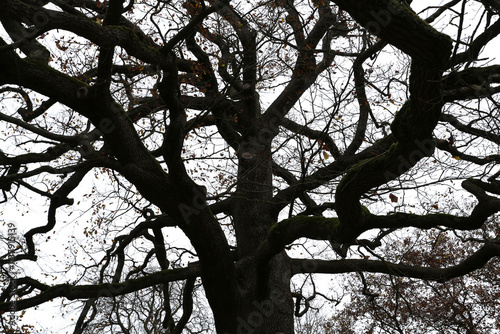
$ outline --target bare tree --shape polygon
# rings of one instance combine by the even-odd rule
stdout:
[[[195,332],[209,326],[218,333],[294,333],[294,316],[305,314],[314,298],[335,299],[327,293],[291,285],[292,279],[313,282],[317,274],[376,273],[427,281],[447,281],[476,271],[500,254],[496,219],[491,233],[476,234],[500,209],[498,174],[498,101],[500,67],[486,54],[500,31],[499,4],[495,0],[450,1],[416,13],[411,1],[382,0],[184,1],[142,0],[1,0],[0,19],[5,33],[0,41],[0,91],[2,99],[1,187],[4,205],[24,205],[23,212],[33,200],[44,204],[46,217],[32,228],[18,227],[24,236],[19,248],[6,245],[0,260],[4,290],[0,296],[0,311],[8,311],[13,304],[18,311],[35,308],[61,296],[65,302],[79,300],[82,313],[74,322],[74,333],[84,333],[106,318],[105,332],[140,332],[136,324],[143,323],[145,332]],[[436,229],[458,234],[457,243],[471,243],[468,252],[456,262],[441,265],[444,254],[432,253],[433,261],[412,264],[380,247],[414,229],[432,238]],[[193,307],[199,278],[210,310]],[[213,323],[188,323],[194,311],[213,315]],[[144,315],[133,294],[142,294],[156,314]],[[27,275],[12,279],[11,264]],[[176,231],[182,231],[186,243],[178,243]]]

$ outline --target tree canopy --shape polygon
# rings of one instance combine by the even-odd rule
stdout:
[[[265,0],[261,1],[197,0],[1,0],[0,5],[0,99],[0,157],[3,212],[0,309],[4,331],[14,324],[6,320],[9,312],[41,308],[53,300],[62,301],[61,309],[79,313],[70,324],[72,333],[165,333],[198,332],[274,334],[294,332],[294,318],[309,314],[316,300],[335,301],[316,279],[355,273],[365,297],[392,312],[404,286],[417,291],[458,279],[486,283],[476,293],[498,294],[500,184],[499,119],[500,66],[491,52],[500,31],[500,3],[495,0],[465,1],[453,0],[422,8],[422,2],[390,0]],[[351,298],[358,302],[331,321],[358,326],[353,319],[364,306],[362,299]],[[494,321],[499,305],[492,297],[486,313],[465,307],[478,320]],[[405,318],[387,317],[387,330],[400,331]],[[370,284],[369,274],[399,284]],[[40,213],[29,223],[18,223],[33,210]],[[405,305],[418,307],[418,297]],[[392,287],[388,299],[380,294]],[[444,304],[435,298],[427,303]]]

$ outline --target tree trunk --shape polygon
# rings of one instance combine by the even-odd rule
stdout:
[[[238,324],[237,333],[265,334],[282,332],[288,334],[293,334],[293,305],[290,289],[290,264],[288,256],[283,252],[277,255],[265,266],[256,264],[253,255],[266,236],[270,227],[277,222],[277,213],[269,203],[272,196],[272,172],[270,143],[264,143],[254,138],[240,145],[241,148],[238,153],[239,161],[239,181],[237,189],[237,200],[234,209],[234,222],[238,247],[238,255],[242,263],[237,273],[240,290],[242,294],[242,301],[245,314],[238,318]]]

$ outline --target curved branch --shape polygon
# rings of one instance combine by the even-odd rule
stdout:
[[[457,157],[463,160],[472,162],[478,165],[483,165],[495,162],[500,162],[500,155],[491,155],[484,157],[480,157],[473,155],[466,154],[460,151],[455,147],[451,145],[448,141],[444,140],[436,140],[436,147],[441,150],[445,151],[449,153],[454,157]]]
[[[334,244],[353,243],[364,244],[363,240],[355,242],[354,238],[366,230],[377,228],[388,228],[392,231],[397,228],[412,227],[427,229],[443,226],[459,230],[474,230],[480,228],[489,217],[500,210],[500,199],[487,195],[485,191],[500,194],[500,187],[495,183],[487,183],[477,180],[468,179],[462,183],[464,188],[478,198],[479,202],[469,217],[456,216],[447,214],[430,214],[422,216],[404,213],[398,213],[386,216],[376,216],[369,213],[366,208],[362,208],[362,216],[359,220],[364,221],[363,225],[346,226],[339,218],[329,218],[314,216],[296,216],[274,225],[269,231],[267,236],[258,249],[255,256],[257,263],[264,263],[283,250],[285,246],[302,237],[319,240],[327,240]]]
[[[328,134],[326,130],[320,131],[309,128],[307,125],[302,125],[295,122],[285,117],[280,117],[280,125],[281,125],[290,131],[295,132],[293,133],[304,135],[310,138],[322,141],[325,145],[325,148],[331,153],[334,158],[338,159],[340,156],[340,151],[337,146],[334,142],[332,138]]]
[[[45,32],[55,29],[62,29],[72,32],[85,38],[99,46],[118,45],[122,47],[131,55],[151,64],[163,64],[163,60],[162,53],[159,52],[159,46],[155,44],[148,38],[143,38],[143,34],[137,34],[132,28],[127,25],[118,27],[113,25],[103,26],[89,18],[82,15],[75,15],[47,9],[43,7],[28,4],[18,0],[4,0],[0,2],[0,18],[5,17],[12,17],[21,20],[25,17],[33,17],[37,16],[46,18],[46,22],[39,28],[41,32]]]
[[[289,185],[300,183],[291,172],[284,168],[279,165],[273,161],[273,172],[278,176],[285,180]],[[306,193],[302,193],[299,197],[306,207],[308,211],[317,214],[322,212],[320,209],[318,212],[318,206],[314,200]]]
[[[223,17],[233,28],[238,36],[243,47],[243,85],[244,89],[243,94],[249,98],[253,98],[249,94],[255,91],[255,87],[257,78],[257,72],[256,39],[256,33],[250,27],[247,21],[237,13],[235,9],[230,6],[229,3],[223,3],[220,13]]]
[[[58,297],[63,297],[69,300],[94,298],[103,297],[111,297],[118,296],[137,291],[159,284],[196,277],[200,275],[200,269],[198,265],[193,265],[187,268],[171,269],[162,271],[140,278],[127,280],[121,283],[110,283],[94,285],[84,285],[76,286],[69,284],[63,284],[52,286],[46,285],[28,277],[18,279],[16,283],[20,286],[24,285],[35,288],[41,291],[39,295],[21,300],[16,301],[17,310],[24,310],[44,303]],[[0,311],[8,311],[11,304],[9,301],[0,303]]]
[[[458,130],[462,132],[467,133],[471,135],[478,136],[489,140],[497,144],[500,144],[500,136],[490,132],[476,128],[475,128],[470,125],[465,125],[460,122],[454,115],[444,114],[440,117],[442,121],[447,122]]]
[[[97,81],[100,85],[101,89],[105,89],[108,90],[111,83],[111,68],[112,68],[115,45],[111,44],[109,45],[104,45],[100,47],[100,51],[98,59]],[[124,0],[110,0],[107,9],[106,14],[103,21],[103,26],[107,26],[118,25],[119,21],[123,8],[123,4]]]
[[[462,53],[456,55],[453,60],[449,64],[449,68],[466,62],[472,62],[476,60],[480,52],[487,43],[500,34],[500,20],[497,20],[494,24],[489,27],[472,42],[467,49],[467,50]]]
[[[369,228],[399,228],[412,226],[423,229],[428,229],[443,226],[458,230],[472,230],[480,228],[490,216],[500,211],[500,199],[486,194],[486,191],[494,193],[500,193],[498,186],[494,183],[486,183],[478,180],[468,179],[462,182],[462,187],[474,195],[479,201],[479,202],[468,217],[449,215],[451,214],[430,214],[422,216],[413,214],[401,213],[397,213],[386,216],[379,216],[371,215],[368,222]]]
[[[56,223],[56,211],[60,206],[73,204],[73,200],[68,198],[69,193],[75,189],[80,183],[88,172],[93,168],[89,164],[81,166],[83,168],[78,170],[52,195],[48,213],[48,221],[46,225],[34,228],[30,230],[24,235],[28,249],[27,253],[27,257],[34,260],[36,259],[35,250],[35,246],[33,240],[33,235],[36,234],[46,233],[53,229]]]
[[[367,229],[366,225],[371,215],[360,203],[360,196],[372,188],[396,178],[410,169],[422,158],[433,152],[434,144],[430,138],[440,116],[443,103],[440,84],[442,72],[451,52],[451,38],[436,31],[420,18],[406,5],[392,0],[375,1],[360,1],[336,0],[337,4],[348,11],[354,18],[369,29],[375,29],[374,33],[412,57],[410,84],[410,98],[396,115],[391,125],[391,129],[398,142],[382,155],[362,162],[351,168],[339,184],[335,196],[337,213],[347,234],[354,238]]]
[[[196,281],[196,277],[192,277],[187,279],[184,287],[183,296],[183,313],[181,317],[176,325],[172,331],[172,334],[181,334],[191,315],[193,310],[193,298],[192,294],[194,289],[194,285]]]
[[[36,37],[39,37],[42,33],[36,23],[34,29],[30,29],[26,28],[18,21],[9,17],[1,17],[0,20],[4,29],[5,29],[13,41],[13,45],[19,46],[20,50],[28,57],[41,60],[45,63],[48,63],[51,56],[49,50],[36,40]]]
[[[404,277],[409,277],[427,280],[432,280],[440,282],[444,282],[453,278],[463,276],[483,267],[489,261],[493,258],[500,256],[500,245],[497,243],[488,243],[470,256],[461,263],[457,265],[446,268],[425,267],[391,263],[384,261],[354,259],[330,261],[321,260],[297,259],[292,259],[292,274],[315,273],[334,274],[363,271],[365,272],[382,273]]]
[[[345,152],[346,155],[351,155],[355,153],[359,148],[363,142],[365,138],[368,116],[372,114],[371,107],[367,98],[365,88],[365,80],[364,76],[365,74],[364,70],[362,66],[364,59],[361,57],[357,57],[353,65],[354,78],[355,86],[356,97],[358,101],[360,113],[357,125],[355,134],[350,144],[347,148]]]
[[[319,169],[314,173],[305,177],[302,181],[278,192],[274,197],[272,201],[276,208],[276,210],[280,210],[303,192],[308,190],[312,190],[333,180],[345,173],[348,169],[366,159],[376,157],[387,151],[394,143],[394,136],[390,135],[378,141],[366,149],[352,156],[342,156],[338,159],[327,166]]]
[[[382,0],[378,1],[364,0],[353,1],[347,0],[334,0],[338,5],[349,13],[352,17],[374,34],[393,45],[413,58],[417,59],[429,66],[445,70],[451,50],[451,39],[446,35],[438,32],[419,17],[412,10],[406,3],[402,3],[392,0]]]
[[[291,79],[282,92],[273,102],[268,108],[265,114],[267,118],[267,123],[274,123],[279,124],[280,121],[296,103],[302,95],[311,85],[316,79],[322,71],[326,69],[335,58],[332,56],[328,56],[317,66],[314,54],[314,50],[321,39],[326,34],[331,26],[336,24],[335,18],[330,9],[326,4],[328,2],[322,2],[320,5],[320,18],[311,31],[305,42],[305,46],[299,50],[299,54],[294,67]]]
[[[270,228],[266,238],[259,247],[255,254],[255,259],[258,264],[265,263],[271,258],[282,251],[285,246],[302,237],[318,240],[333,240],[337,241],[337,238],[343,238],[342,233],[339,233],[340,222],[338,218],[328,218],[316,216],[297,216],[284,220]]]
[[[207,8],[203,6],[203,7],[199,13],[183,28],[162,47],[162,52],[167,53],[171,52],[176,45],[181,41],[185,39],[192,34],[197,25],[203,22],[204,19],[209,15],[217,11],[223,5],[223,1],[216,1],[211,7]]]
[[[8,122],[19,126],[34,133],[49,139],[65,143],[76,145],[82,141],[83,135],[68,136],[56,134],[41,128],[35,125],[29,124],[17,118],[0,113],[0,121]]]

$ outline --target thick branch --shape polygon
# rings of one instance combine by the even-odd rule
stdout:
[[[51,10],[41,7],[27,4],[18,0],[4,0],[0,2],[0,17],[9,17],[21,20],[25,17],[32,17],[39,16],[47,18],[46,22],[40,28],[41,32],[49,31],[53,29],[63,29],[74,33],[100,46],[118,45],[122,47],[131,55],[151,64],[162,64],[162,58],[158,45],[152,44],[151,40],[146,38],[142,38],[129,27],[119,26],[103,26],[82,15],[75,15]]]
[[[500,244],[490,243],[485,245],[461,263],[457,265],[446,268],[438,268],[414,266],[402,264],[395,264],[384,261],[364,260],[359,260],[355,259],[331,261],[317,260],[308,260],[296,259],[292,260],[292,274],[311,273],[316,273],[335,274],[362,271],[376,273],[383,273],[403,277],[409,277],[427,280],[432,280],[442,282],[449,280],[453,278],[463,276],[483,267],[492,258],[500,256]]]
[[[343,0],[335,0],[334,2],[347,11],[355,19],[372,33],[395,46],[413,58],[417,59],[429,66],[445,69],[450,52],[451,46],[451,39],[447,36],[438,32],[416,15],[409,6],[403,3],[392,0],[361,0],[357,1]]]
[[[314,173],[306,177],[300,182],[278,192],[274,197],[272,201],[276,205],[276,210],[280,210],[305,191],[312,190],[337,178],[344,174],[348,169],[364,160],[381,155],[389,149],[394,143],[394,137],[390,135],[376,142],[370,147],[355,155],[346,157],[342,156],[338,159],[327,166],[320,168]]]
[[[267,262],[269,259],[283,250],[285,246],[300,238],[304,237],[317,240],[333,240],[337,241],[338,237],[342,238],[342,234],[338,234],[340,225],[338,218],[328,218],[316,216],[296,216],[274,225],[269,231],[267,236],[256,252],[255,258],[258,264]]]
[[[337,0],[337,4],[345,9],[358,21],[374,33],[412,57],[412,63],[409,89],[411,97],[396,115],[390,128],[398,142],[382,155],[362,162],[351,169],[340,182],[335,195],[338,216],[347,234],[355,237],[366,229],[365,224],[370,215],[361,205],[359,201],[361,196],[372,188],[385,183],[396,178],[410,169],[422,158],[433,152],[434,144],[430,139],[433,131],[440,117],[442,105],[442,99],[440,82],[442,73],[451,51],[451,41],[449,37],[436,31],[420,18],[405,4],[391,0],[369,1],[353,1]]]
[[[52,286],[46,285],[28,277],[18,279],[16,283],[19,286],[25,285],[33,287],[43,292],[36,296],[16,301],[17,310],[24,310],[44,303],[58,297],[63,297],[69,300],[94,298],[103,297],[113,297],[141,290],[159,284],[196,277],[200,275],[200,271],[199,267],[194,265],[186,268],[172,269],[162,271],[143,277],[137,279],[133,279],[120,283],[76,286],[69,284],[64,284]],[[0,311],[8,311],[12,303],[3,301],[0,305]]]

